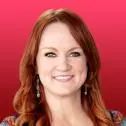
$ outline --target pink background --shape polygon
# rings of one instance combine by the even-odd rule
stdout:
[[[51,8],[68,8],[79,14],[84,20],[88,26],[94,37],[97,45],[99,49],[102,62],[101,77],[102,87],[102,91],[104,99],[106,104],[109,109],[116,109],[120,111],[125,114],[126,114],[126,71],[126,4],[125,0],[65,0],[34,0],[24,0],[20,1],[16,0],[1,0],[0,3],[0,120],[5,116],[12,114],[14,111],[12,107],[12,100],[15,93],[19,86],[18,73],[19,62],[24,48],[34,24],[38,16],[45,10]]]

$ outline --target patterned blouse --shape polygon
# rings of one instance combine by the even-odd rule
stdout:
[[[110,114],[115,125],[116,126],[126,126],[126,117],[122,117],[124,116],[118,111],[113,110],[115,111],[110,111]],[[16,116],[10,116],[6,118],[0,123],[0,126],[14,126],[14,122],[16,118]]]

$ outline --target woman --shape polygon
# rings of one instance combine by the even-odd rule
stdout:
[[[14,101],[14,107],[18,115],[17,117],[13,116],[6,119],[1,124],[1,126],[6,125],[26,126],[24,125],[32,126],[104,126],[125,125],[122,115],[118,112],[114,111],[108,111],[105,106],[100,92],[100,88],[98,76],[99,76],[100,62],[98,52],[91,34],[86,26],[80,18],[74,13],[66,9],[59,9],[57,10],[49,10],[45,12],[40,16],[35,25],[32,32],[31,37],[23,55],[21,60],[20,67],[20,79],[21,85],[15,96]]]

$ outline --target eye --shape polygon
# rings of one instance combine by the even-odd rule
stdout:
[[[46,55],[44,56],[49,57],[56,57],[56,54],[52,52],[49,52],[44,54]]]
[[[78,57],[82,55],[78,52],[73,52],[69,55],[73,57]]]

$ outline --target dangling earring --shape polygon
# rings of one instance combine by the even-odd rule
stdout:
[[[90,85],[86,84],[84,86],[84,92],[85,96],[88,95],[88,90],[89,86]]]
[[[39,88],[40,81],[38,73],[36,76],[36,85],[37,95],[36,93],[37,98],[40,98],[40,86]]]

